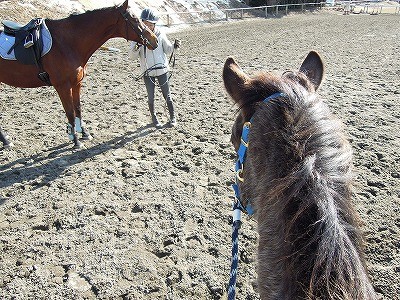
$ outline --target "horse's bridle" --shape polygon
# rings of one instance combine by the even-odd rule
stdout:
[[[123,11],[119,10],[119,11],[124,19],[125,20],[126,28],[126,35],[128,38],[128,25],[132,26],[131,27],[139,37],[142,41],[142,44],[146,46],[149,45],[149,41],[145,38],[143,34],[143,30],[141,29],[137,26],[140,22],[136,22],[132,23],[130,19],[127,17],[130,17],[131,16],[128,10]]]

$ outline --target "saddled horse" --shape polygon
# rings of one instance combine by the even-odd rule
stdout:
[[[74,148],[81,148],[83,144],[78,140],[77,132],[81,132],[84,139],[90,139],[92,135],[84,128],[81,114],[80,93],[82,81],[86,74],[86,65],[93,53],[110,38],[120,37],[138,42],[146,45],[150,49],[157,48],[157,37],[132,13],[128,9],[128,0],[120,5],[94,10],[57,20],[48,19],[44,20],[49,32],[47,39],[51,40],[51,49],[35,64],[24,64],[14,59],[6,59],[0,58],[0,82],[16,87],[31,88],[49,85],[54,86],[60,98],[69,123],[67,130],[69,137],[74,143]],[[6,147],[10,143],[4,132],[0,130],[0,139]],[[17,31],[21,26],[8,22],[3,25],[9,25],[11,31]],[[24,47],[30,47],[29,43]],[[28,24],[21,29],[27,28]]]
[[[225,88],[239,108],[240,113],[233,126],[231,140],[238,153],[237,172],[239,191],[238,198],[242,208],[250,206],[254,209],[259,231],[258,260],[258,289],[262,299],[322,299],[353,300],[378,299],[367,274],[363,251],[363,239],[360,229],[359,220],[351,199],[352,191],[352,151],[341,122],[333,116],[328,107],[316,94],[324,73],[323,63],[318,53],[311,51],[297,71],[288,71],[281,75],[261,71],[253,76],[246,75],[233,58],[227,58],[223,71]]]

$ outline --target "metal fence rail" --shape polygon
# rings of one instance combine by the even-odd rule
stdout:
[[[182,12],[166,13],[160,14],[160,25],[170,26],[175,25],[189,24],[221,21],[231,19],[239,19],[259,17],[267,17],[282,11],[288,12],[289,9],[296,10],[301,10],[303,11],[310,8],[320,8],[326,5],[326,2],[320,2],[318,3],[312,3],[292,4],[282,5],[262,6],[256,7],[234,8],[215,10],[194,11]]]
[[[361,1],[339,1],[333,6],[326,2],[290,4],[237,8],[233,8],[218,10],[190,11],[184,12],[164,13],[160,14],[160,25],[166,26],[201,23],[222,21],[226,21],[230,19],[239,19],[261,17],[265,18],[275,16],[281,14],[287,14],[291,11],[302,11],[318,9],[325,7],[341,10],[346,5],[351,5],[351,11],[355,13],[368,13],[372,14],[389,13],[400,14],[400,7],[399,0],[397,0],[398,2],[397,6],[379,5],[379,2],[374,2],[371,6],[371,2]]]
[[[345,7],[347,6],[350,10],[351,13],[355,13],[376,14],[400,14],[400,0],[394,0],[394,2],[397,2],[397,5],[386,5],[383,3],[378,2],[374,1],[373,2],[367,1],[339,1],[338,0],[337,5],[342,5],[340,6]]]

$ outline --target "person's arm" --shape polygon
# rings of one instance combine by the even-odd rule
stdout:
[[[174,45],[172,44],[168,38],[165,33],[162,32],[160,35],[159,40],[163,41],[162,42],[163,51],[168,55],[172,53],[174,49]]]

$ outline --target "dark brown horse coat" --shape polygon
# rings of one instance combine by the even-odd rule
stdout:
[[[363,256],[362,239],[356,212],[351,202],[352,170],[352,152],[341,122],[332,116],[327,106],[315,93],[321,82],[324,72],[322,60],[316,52],[310,52],[299,71],[284,73],[282,77],[271,73],[260,73],[251,78],[245,74],[232,58],[228,58],[224,66],[223,77],[226,89],[240,110],[232,131],[232,143],[237,151],[239,147],[243,124],[253,117],[243,175],[244,181],[240,186],[242,200],[251,202],[255,209],[259,235],[258,260],[258,288],[262,299],[338,299],[364,299],[376,299],[376,295],[368,277]],[[264,103],[264,99],[277,92],[284,94]]]

